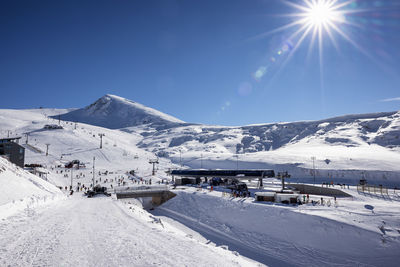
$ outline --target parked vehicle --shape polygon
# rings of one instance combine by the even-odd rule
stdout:
[[[244,192],[248,191],[247,184],[242,182],[235,182],[230,185],[226,188],[237,191]]]
[[[90,190],[85,193],[85,195],[89,198],[94,197],[94,196],[99,194],[103,194],[107,196],[111,196],[111,194],[109,193],[107,193],[107,189],[106,187],[102,187],[97,185],[98,186],[95,186],[93,190]]]

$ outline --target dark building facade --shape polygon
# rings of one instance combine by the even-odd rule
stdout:
[[[23,168],[24,166],[25,148],[21,146],[18,144],[20,137],[16,138],[6,138],[0,139],[0,156],[4,156],[11,162],[17,165],[18,166]]]

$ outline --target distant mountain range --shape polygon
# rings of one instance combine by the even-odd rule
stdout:
[[[75,153],[86,162],[95,153],[99,164],[109,164],[118,165],[124,162],[142,168],[148,167],[148,159],[158,156],[165,167],[172,163],[178,164],[183,167],[198,168],[269,168],[278,171],[287,171],[294,177],[312,179],[315,165],[317,178],[335,177],[343,181],[358,180],[363,177],[378,184],[397,184],[400,179],[400,111],[342,116],[315,121],[286,122],[239,126],[222,126],[188,123],[156,110],[118,96],[105,95],[87,107],[79,109],[0,110],[0,134],[7,136],[10,130],[12,135],[30,134],[30,140],[44,149],[46,142],[50,142],[52,154],[74,155],[71,159],[75,159]],[[58,121],[60,115],[62,130],[48,130],[45,125],[51,123],[47,115],[52,115]],[[106,134],[104,144],[109,150],[93,151],[98,145],[100,131]],[[28,157],[38,160],[38,153],[27,151]],[[61,121],[68,121],[86,123],[78,127]],[[137,154],[140,160],[128,156]]]
[[[331,146],[337,146],[354,147],[375,144],[391,149],[400,147],[400,111],[341,116],[317,121],[308,121],[252,125],[237,127],[213,126],[186,123],[169,115],[124,98],[107,94],[92,104],[84,108],[75,110],[61,115],[62,120],[86,123],[112,129],[121,129],[125,131],[139,133],[145,138],[137,145],[161,156],[167,156],[177,153],[176,148],[180,147],[192,150],[215,152],[246,153],[275,150],[279,148],[300,142],[316,142]]]

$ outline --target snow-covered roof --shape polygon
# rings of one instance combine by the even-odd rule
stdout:
[[[274,192],[255,192],[254,194],[257,196],[263,196],[270,197],[275,196],[276,193]]]

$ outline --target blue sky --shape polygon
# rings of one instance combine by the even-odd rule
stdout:
[[[5,100],[0,101],[0,108],[81,107],[88,105],[107,93],[118,95],[141,103],[189,122],[228,125],[239,125],[268,122],[320,119],[345,114],[400,110],[400,9],[400,2],[393,0],[360,0],[341,8],[358,12],[345,15],[346,22],[336,26],[352,40],[347,40],[334,30],[332,35],[336,43],[332,42],[326,31],[322,33],[322,61],[320,60],[318,43],[310,48],[311,35],[307,35],[299,46],[295,49],[299,41],[291,35],[301,26],[274,32],[270,31],[299,19],[286,14],[298,13],[297,9],[279,0],[175,1],[171,0],[125,1],[13,1],[2,0],[0,4],[0,90]],[[304,3],[292,0],[291,3]]]

